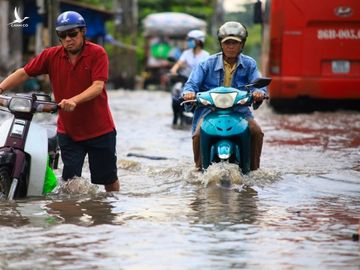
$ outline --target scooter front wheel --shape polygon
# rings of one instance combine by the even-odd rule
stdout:
[[[10,171],[8,167],[0,167],[0,199],[4,199],[8,198],[9,190],[10,192],[11,182]]]

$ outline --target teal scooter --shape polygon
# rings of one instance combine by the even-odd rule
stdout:
[[[250,133],[248,123],[242,114],[235,110],[240,106],[253,106],[255,110],[260,105],[253,102],[253,97],[250,89],[255,88],[261,88],[270,84],[271,78],[259,78],[247,85],[241,90],[229,87],[218,87],[205,92],[198,92],[195,100],[186,101],[183,103],[195,103],[196,106],[203,106],[212,109],[203,119],[201,126],[200,137],[200,144],[202,163],[203,169],[207,169],[212,163],[219,162],[226,162],[238,164],[243,174],[250,172]]]

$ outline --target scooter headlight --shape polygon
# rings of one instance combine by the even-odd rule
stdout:
[[[32,106],[31,100],[21,97],[14,97],[10,100],[9,109],[10,111],[19,112],[31,112]]]
[[[237,93],[233,92],[232,93],[228,93],[224,94],[220,93],[211,93],[211,96],[213,100],[215,105],[217,108],[226,109],[232,107],[234,104],[235,99],[237,95]]]

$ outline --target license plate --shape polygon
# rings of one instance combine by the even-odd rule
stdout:
[[[350,71],[350,62],[348,61],[332,61],[332,72],[335,73],[340,74],[349,73]]]
[[[21,137],[22,136],[24,131],[24,127],[23,125],[15,124],[14,124],[12,129],[11,134],[17,135]]]

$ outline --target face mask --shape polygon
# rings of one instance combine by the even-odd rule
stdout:
[[[192,49],[196,47],[196,43],[194,39],[191,39],[187,40],[187,47],[190,49]]]

